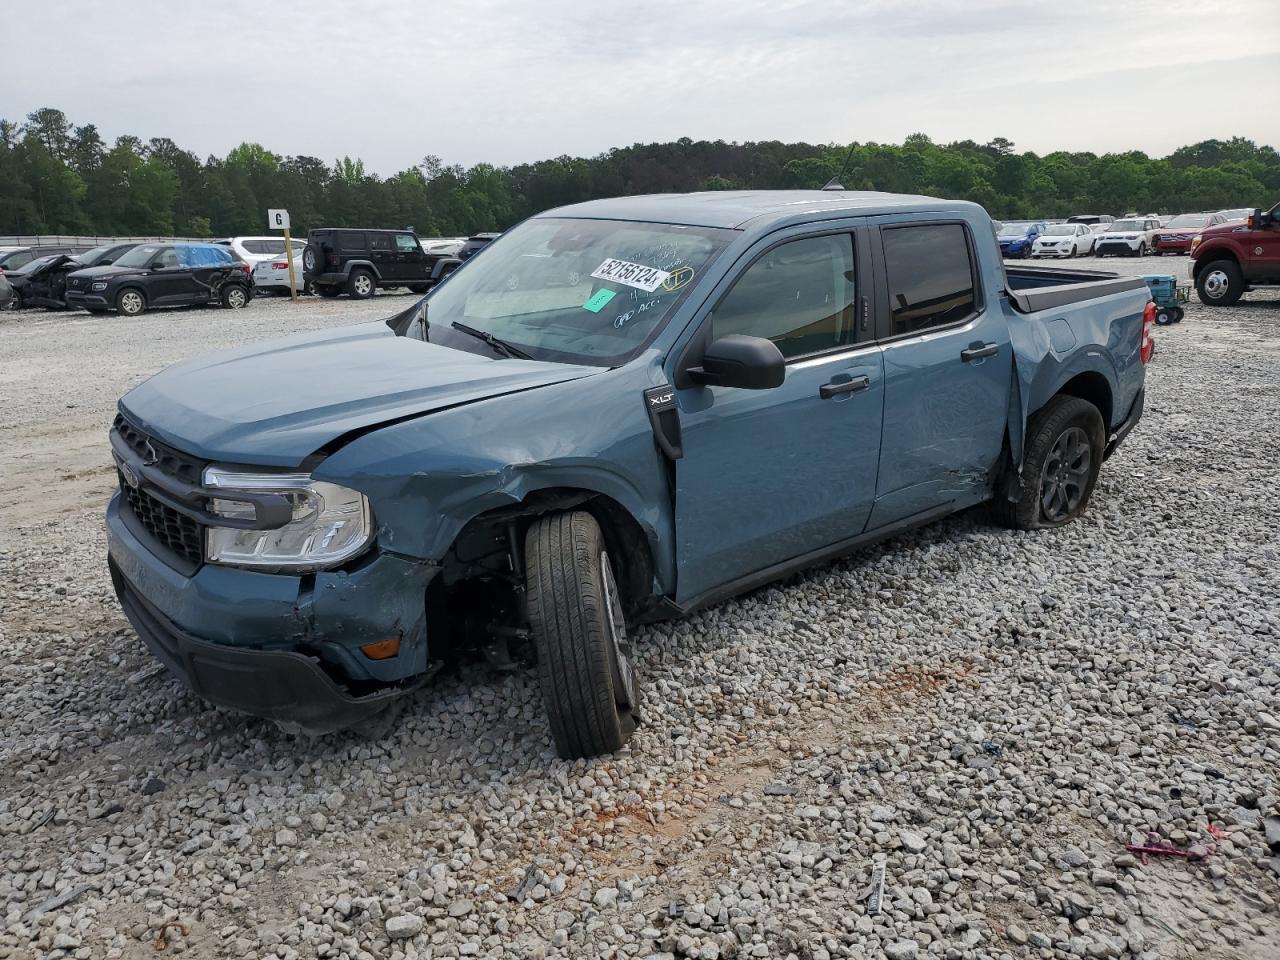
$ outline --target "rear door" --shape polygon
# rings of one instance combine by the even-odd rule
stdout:
[[[1012,373],[1012,355],[1008,327],[1000,302],[985,303],[977,246],[970,226],[962,220],[928,218],[924,215],[877,218],[881,298],[877,328],[884,359],[884,429],[874,507],[868,527],[875,528],[949,504],[964,505],[985,498],[992,470],[1000,459],[1008,415]]]
[[[683,435],[683,457],[676,462],[677,597],[682,603],[730,582],[861,534],[872,506],[880,441],[883,377],[880,352],[862,319],[873,284],[866,255],[854,257],[853,225],[822,234],[763,240],[743,257],[732,275],[719,285],[697,323],[708,341],[733,333],[765,337],[777,344],[787,361],[784,384],[763,390],[693,385],[676,390]],[[824,396],[824,384],[840,387]]]
[[[404,279],[404,274],[398,261],[392,233],[383,231],[371,231],[367,234],[369,245],[369,258],[374,265],[382,281],[396,281]]]

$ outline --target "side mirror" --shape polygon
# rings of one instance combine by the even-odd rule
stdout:
[[[109,258],[99,261],[98,265],[101,266],[111,265],[114,261]]]
[[[740,335],[727,335],[714,341],[705,350],[701,365],[688,370],[689,378],[696,383],[750,389],[770,389],[781,385],[785,378],[785,361],[777,346],[770,340],[759,337]]]

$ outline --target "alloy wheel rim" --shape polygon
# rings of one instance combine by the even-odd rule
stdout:
[[[1204,287],[1206,293],[1210,298],[1217,299],[1224,295],[1229,283],[1228,279],[1224,271],[1218,270],[1214,270],[1209,273],[1205,280]]]
[[[636,693],[634,671],[630,661],[630,646],[627,637],[620,599],[607,553],[602,550],[600,558],[607,628],[612,649],[614,699],[621,708],[633,708],[636,703]]]
[[[357,278],[355,286],[358,293],[365,296],[371,289],[371,281],[366,277],[362,276]]]
[[[122,297],[121,304],[125,312],[130,314],[135,313],[140,311],[142,305],[141,296],[135,293],[129,292]]]
[[[1080,506],[1087,488],[1092,463],[1092,448],[1087,434],[1079,427],[1071,427],[1064,431],[1053,444],[1043,466],[1040,487],[1040,502],[1044,518],[1051,522],[1060,522],[1069,518]]]
[[[233,308],[242,308],[245,304],[245,296],[242,290],[231,290],[228,295],[228,303]]]

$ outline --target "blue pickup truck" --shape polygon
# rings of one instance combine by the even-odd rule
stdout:
[[[513,643],[533,651],[555,747],[565,758],[612,752],[628,740],[643,710],[626,623],[681,614],[987,500],[1003,522],[1021,529],[1062,526],[1085,510],[1102,464],[1141,417],[1154,311],[1143,280],[1093,272],[1004,267],[988,215],[975,204],[879,193],[801,191],[642,196],[597,201],[551,210],[513,228],[431,293],[389,321],[296,336],[177,363],[124,396],[109,437],[120,483],[107,512],[110,572],[123,609],[154,655],[206,700],[314,733],[383,725],[390,705],[427,681],[447,652],[476,647],[503,663]]]

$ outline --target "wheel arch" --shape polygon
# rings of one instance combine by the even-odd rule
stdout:
[[[1102,416],[1104,424],[1109,430],[1113,424],[1114,400],[1111,384],[1102,373],[1095,371],[1085,371],[1077,374],[1067,381],[1056,391],[1055,395],[1066,395],[1085,400],[1095,406]]]
[[[630,613],[646,608],[657,595],[653,586],[658,573],[656,532],[649,529],[618,499],[598,490],[582,486],[546,486],[526,491],[519,501],[481,511],[473,516],[458,528],[449,547],[449,553],[456,555],[461,547],[478,536],[482,538],[497,536],[505,540],[512,553],[524,563],[524,534],[535,520],[550,513],[572,510],[581,510],[591,514],[599,525],[615,569],[615,575]]]
[[[1197,251],[1197,256],[1193,263],[1191,276],[1193,280],[1198,279],[1199,275],[1209,264],[1225,260],[1233,263],[1243,272],[1242,265],[1238,253],[1233,249],[1226,246],[1211,248],[1207,251],[1202,249]]]

